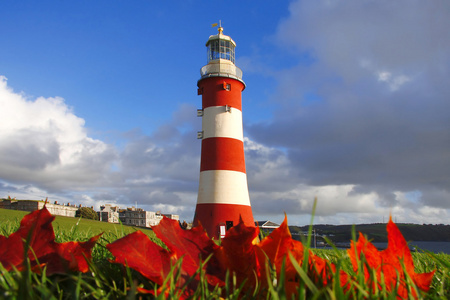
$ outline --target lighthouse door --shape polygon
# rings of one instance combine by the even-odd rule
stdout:
[[[233,228],[233,221],[226,221],[226,229],[229,230],[232,226]]]

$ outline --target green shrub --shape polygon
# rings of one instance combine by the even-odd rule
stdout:
[[[76,213],[76,217],[80,217],[82,218],[94,220],[98,220],[98,214],[92,208],[86,207],[81,207]]]

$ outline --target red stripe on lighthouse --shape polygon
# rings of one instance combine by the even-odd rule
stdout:
[[[201,164],[200,171],[211,170],[228,170],[237,171],[245,173],[246,171],[245,167],[244,146],[242,141],[231,138],[215,137],[217,138],[210,138],[202,140],[201,159]]]
[[[202,97],[202,102],[203,108],[214,106],[223,106],[227,105],[238,109],[242,111],[241,91],[245,88],[243,83],[237,80],[229,78],[223,78],[213,77],[211,78],[202,79],[198,84],[199,88],[203,90]],[[230,85],[230,90],[225,90],[223,86],[224,82]]]
[[[223,224],[225,226],[227,221],[231,221],[233,226],[237,225],[241,218],[246,226],[255,226],[251,206],[231,204],[215,204],[196,204],[196,213],[193,226],[198,226],[200,222],[205,228],[207,232],[210,237],[218,238],[220,236],[219,232],[220,230],[219,226]]]

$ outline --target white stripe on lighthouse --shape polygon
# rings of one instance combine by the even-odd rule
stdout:
[[[211,170],[209,171],[204,171],[200,172],[200,182],[197,203],[212,203],[217,204],[221,203],[228,204],[246,205],[250,206],[250,202],[246,174],[241,172],[224,170]]]
[[[213,106],[205,108],[202,121],[203,134],[203,138],[220,137],[225,137],[237,139],[243,142],[243,133],[242,112],[238,109],[229,106],[229,112],[227,112],[225,106]]]

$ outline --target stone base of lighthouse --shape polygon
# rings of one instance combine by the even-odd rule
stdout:
[[[226,230],[238,224],[241,218],[246,226],[254,226],[254,221],[251,206],[246,205],[228,204],[215,204],[207,203],[205,204],[197,204],[196,209],[196,214],[194,223],[194,227],[200,224],[218,224],[205,228],[205,230],[210,238],[224,237]]]

